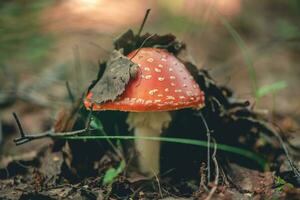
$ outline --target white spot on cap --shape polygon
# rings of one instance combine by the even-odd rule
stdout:
[[[177,78],[174,76],[170,76],[171,81],[172,80],[175,80]]]
[[[149,93],[150,95],[154,95],[154,93],[155,93],[159,90],[157,89],[152,89],[154,90],[150,90]]]
[[[171,82],[170,84],[171,86],[175,86],[175,83]]]
[[[146,71],[150,71],[150,68],[149,67],[145,67],[144,70]]]
[[[158,64],[159,69],[160,68],[163,68],[163,65],[162,64]]]
[[[169,70],[169,72],[172,72],[173,70],[174,69],[170,67]]]
[[[161,61],[166,62],[167,61],[166,58],[161,58]]]
[[[195,100],[195,98],[194,97],[190,97],[190,100]]]
[[[169,88],[165,88],[164,92],[165,90],[165,92],[169,92]]]
[[[144,99],[138,98],[136,101],[136,103],[139,103],[143,104],[144,103]]]
[[[183,88],[184,86],[186,89],[187,85],[188,84],[183,84]]]
[[[162,81],[166,78],[162,77],[158,77],[159,82],[160,81]]]
[[[155,102],[153,103],[158,103],[162,101],[158,99],[153,101]]]
[[[183,96],[179,96],[180,99],[185,99],[185,97]]]
[[[146,79],[148,80],[151,79],[152,75],[146,75],[145,78]]]
[[[135,102],[136,98],[131,98],[129,101],[129,102],[131,105],[135,104]]]
[[[179,93],[183,91],[181,89],[177,89],[173,91],[176,93]]]
[[[161,69],[156,68],[154,69],[156,73],[157,72],[160,73],[161,71]]]
[[[144,103],[147,104],[151,104],[152,102],[152,100],[148,100]]]
[[[163,94],[159,94],[156,96],[160,97],[163,97]]]
[[[195,88],[196,90],[197,86],[196,83],[195,85],[194,83],[193,88]]]
[[[193,92],[191,91],[186,91],[186,93],[188,96],[192,96],[193,94]]]
[[[147,61],[149,62],[153,62],[155,60],[152,58],[148,58]]]
[[[169,100],[175,100],[175,97],[171,96],[167,96],[166,99]]]

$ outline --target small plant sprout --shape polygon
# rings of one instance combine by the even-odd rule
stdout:
[[[131,79],[122,95],[114,101],[110,101],[100,104],[93,104],[93,111],[108,110],[117,110],[130,112],[127,119],[127,124],[137,137],[156,137],[160,135],[164,129],[166,129],[171,121],[170,111],[187,108],[201,109],[204,105],[204,93],[186,68],[184,64],[173,55],[165,50],[156,48],[141,48],[130,53],[127,57],[139,66],[135,78]],[[138,152],[138,161],[141,172],[149,176],[158,175],[160,167],[159,163],[160,145],[160,141],[141,140],[139,139],[135,141],[136,149]],[[91,100],[93,93],[90,92],[84,102],[87,109],[91,108],[92,101]]]

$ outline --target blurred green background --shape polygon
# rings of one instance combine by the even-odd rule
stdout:
[[[113,39],[131,27],[136,32],[148,7],[152,9],[150,16],[143,31],[163,34],[172,33],[186,43],[189,55],[196,62],[198,67],[207,69],[216,81],[233,89],[238,98],[250,100],[258,108],[269,114],[276,112],[285,115],[299,117],[300,105],[300,91],[298,87],[300,83],[300,22],[300,0],[192,0],[186,1],[182,0],[150,1],[128,0],[119,1],[113,0],[11,0],[0,1],[0,99],[3,103],[11,93],[16,93],[19,100],[14,106],[2,106],[0,114],[3,121],[11,121],[11,110],[30,114],[28,122],[24,119],[25,125],[35,132],[45,128],[45,122],[54,118],[56,109],[69,104],[65,82],[69,81],[72,91],[78,95],[84,90],[95,77],[98,67],[98,61],[105,59],[112,48]],[[31,114],[36,111],[35,115]]]

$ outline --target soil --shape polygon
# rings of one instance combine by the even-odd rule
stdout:
[[[176,31],[170,26],[167,30],[162,27],[166,23],[154,21],[164,17],[155,3],[150,5],[156,9],[153,23],[162,25],[150,25],[145,29],[157,32],[172,32],[185,42],[189,53],[182,57],[206,95],[206,108],[201,111],[217,143],[224,144],[253,152],[263,157],[269,167],[264,169],[254,159],[217,149],[216,154],[217,169],[211,151],[211,179],[207,182],[207,165],[206,148],[195,146],[162,142],[161,175],[150,179],[140,173],[136,166],[136,154],[132,141],[112,141],[113,145],[119,147],[119,154],[108,141],[72,140],[49,138],[35,140],[16,146],[13,140],[18,137],[20,133],[12,116],[12,112],[17,112],[27,136],[53,128],[55,132],[66,132],[84,129],[89,118],[89,112],[82,107],[81,94],[88,89],[99,70],[97,63],[100,57],[102,65],[108,58],[113,41],[111,34],[119,35],[118,23],[105,29],[99,38],[99,27],[93,29],[93,23],[76,26],[70,22],[71,29],[55,23],[43,28],[45,32],[60,31],[59,40],[51,50],[44,68],[37,66],[28,69],[20,66],[30,66],[30,62],[25,63],[12,60],[6,62],[19,75],[20,83],[16,90],[13,73],[8,73],[1,89],[6,92],[0,94],[0,124],[2,128],[0,135],[1,148],[0,157],[0,199],[164,199],[300,199],[300,179],[297,170],[300,166],[300,139],[299,135],[300,119],[299,101],[300,94],[298,90],[299,80],[299,42],[296,37],[284,39],[278,27],[291,25],[298,20],[299,16],[293,13],[287,2],[279,7],[277,1],[271,6],[267,3],[254,3],[249,1],[242,5],[245,9],[240,18],[228,17],[230,22],[245,41],[256,72],[258,85],[263,86],[284,79],[288,84],[288,88],[275,94],[268,95],[256,102],[251,93],[251,83],[245,62],[241,55],[241,50],[226,30],[215,17],[210,17],[207,23],[211,24],[202,32],[194,27],[200,26],[191,12],[183,17],[192,21],[191,31]],[[166,137],[179,137],[206,141],[205,133],[205,127],[198,111],[183,110],[172,113],[173,122],[168,129],[162,134]],[[110,135],[116,134],[131,135],[125,122],[127,114],[119,112],[104,112],[94,114],[103,123],[103,129]],[[61,9],[68,13],[70,19],[77,18],[76,12],[66,9],[66,5],[58,3],[48,9],[41,19],[47,21],[49,13],[60,13],[60,15],[52,15],[53,18],[60,18]],[[126,161],[125,168],[107,184],[104,184],[104,178],[108,171],[119,167],[122,160]],[[126,39],[125,54],[138,47],[147,38],[147,34],[134,46]],[[80,49],[74,50],[77,59],[75,69],[69,67],[74,60],[69,48],[79,43]],[[69,80],[69,93],[73,94],[74,99],[70,99],[64,81]],[[172,53],[177,54],[176,46],[169,46]],[[278,137],[282,139],[288,150],[288,155]],[[140,21],[135,18],[132,23],[137,26]],[[97,41],[91,45],[87,44],[87,40]],[[135,3],[143,9],[145,5]],[[284,24],[281,20],[286,20],[289,24]],[[83,71],[78,63],[85,67]],[[151,41],[157,42],[157,38]],[[115,44],[115,48],[121,48]],[[289,162],[288,156],[293,164]]]

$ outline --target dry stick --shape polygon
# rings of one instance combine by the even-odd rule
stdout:
[[[215,167],[215,176],[214,185],[209,194],[205,199],[206,200],[210,200],[215,192],[217,188],[218,184],[219,174],[219,168],[218,163],[216,157],[217,148],[217,144],[215,140],[213,138],[214,146],[214,151],[212,155],[212,159],[214,163]]]
[[[159,178],[158,178],[157,174],[154,173],[155,178],[158,185],[159,195],[160,193],[160,198],[163,199],[163,195],[161,187]]]
[[[286,156],[292,170],[296,177],[298,177],[299,180],[300,178],[300,171],[296,165],[294,163],[291,158],[287,148],[283,140],[279,134],[275,131],[272,130],[267,124],[262,122],[255,119],[251,119],[243,117],[240,117],[240,119],[248,120],[249,121],[253,123],[258,128],[264,131],[261,131],[267,133],[268,133],[275,136],[278,140]],[[280,128],[280,127],[273,123],[273,126],[277,127],[281,132],[283,131]]]
[[[80,134],[85,133],[89,131],[95,130],[97,129],[90,129],[89,126],[84,128],[84,129],[74,131],[66,132],[54,132],[54,130],[52,129],[45,132],[40,133],[33,135],[26,135],[23,129],[19,119],[16,113],[14,111],[13,115],[18,127],[21,137],[19,138],[14,139],[14,141],[16,145],[19,145],[35,140],[48,137],[50,138],[72,136],[76,136]],[[90,122],[90,119],[89,120]]]
[[[75,101],[75,98],[71,90],[70,86],[69,81],[66,81],[66,86],[69,98],[72,103],[76,102]]]
[[[279,141],[286,155],[288,161],[293,172],[298,178],[300,181],[300,171],[297,166],[296,166],[292,160],[292,159],[286,146],[281,136],[276,132],[272,133],[276,136]],[[280,130],[280,132],[283,132],[281,128],[278,125],[274,124],[272,124]]]
[[[19,119],[16,113],[13,113],[13,115],[17,124],[21,137],[19,138],[14,139],[15,144],[17,145],[21,145],[30,141],[39,139],[44,138],[55,138],[73,136],[77,136],[80,134],[87,133],[91,133],[89,132],[94,131],[98,129],[91,129],[90,126],[92,115],[92,109],[91,107],[86,123],[86,127],[83,129],[78,130],[74,131],[66,132],[54,132],[54,130],[53,129],[40,133],[32,135],[26,135],[23,129]],[[120,151],[114,146],[112,142],[108,139],[108,143],[112,146],[113,149],[120,158],[124,160],[124,157]],[[106,135],[106,133],[103,134]]]
[[[211,175],[210,168],[210,146],[211,138],[210,131],[207,124],[205,119],[204,116],[203,116],[201,111],[200,110],[199,115],[201,118],[204,124],[206,130],[207,136],[207,168],[208,174],[207,179],[208,177],[208,184],[210,181],[210,173]]]
[[[140,35],[143,29],[149,14],[151,10],[152,9],[147,9],[147,10],[142,23],[138,32],[137,36],[141,36]]]
[[[142,43],[135,53],[131,58],[128,59],[131,60],[138,54],[138,53],[148,40],[156,34],[151,34],[153,35],[148,36]]]
[[[16,113],[14,112],[13,111],[13,115],[17,124],[21,137],[22,138],[26,137],[25,136],[25,134],[19,119]]]
[[[143,29],[149,14],[151,10],[152,9],[147,9],[147,10],[142,23],[138,32],[137,37],[139,37]],[[137,55],[137,54],[147,41],[148,40],[155,35],[153,34],[151,35],[144,40],[138,49],[135,53],[131,58],[128,59],[131,60]]]
[[[200,170],[200,174],[201,176],[199,186],[199,190],[200,192],[202,187],[206,192],[208,192],[208,189],[205,184],[206,184],[206,178],[204,170],[205,172],[205,165],[204,161],[201,165]]]

